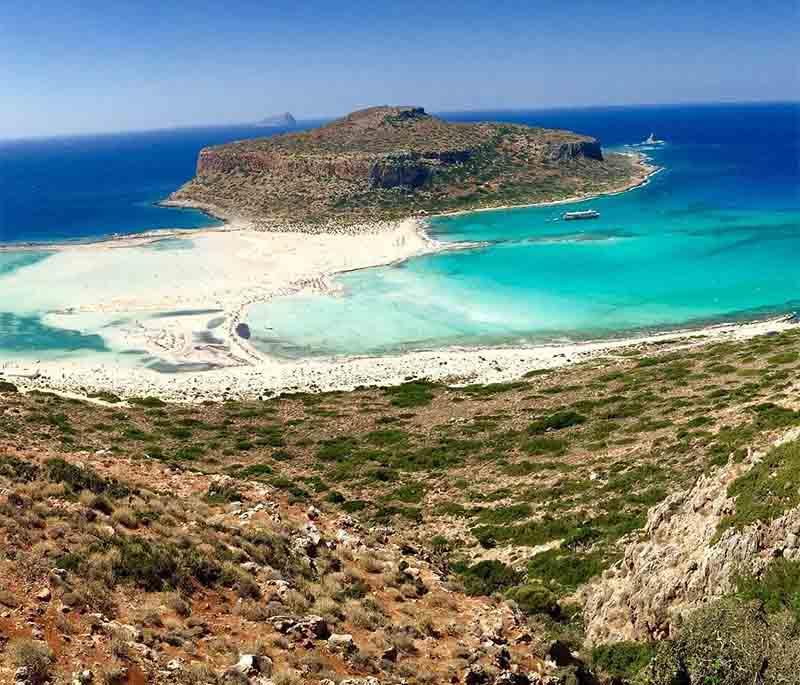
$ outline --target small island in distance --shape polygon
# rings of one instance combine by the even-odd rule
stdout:
[[[348,224],[397,219],[464,210],[563,201],[625,190],[644,182],[655,169],[637,154],[605,153],[596,138],[567,131],[504,123],[453,123],[428,114],[421,106],[381,106],[360,110],[313,130],[235,142],[206,148],[199,153],[195,178],[174,193],[167,203],[199,207],[224,218],[241,217],[260,223],[289,222],[299,225],[329,223]]]
[[[295,127],[297,125],[297,121],[289,111],[268,116],[256,122],[254,126],[270,128]]]

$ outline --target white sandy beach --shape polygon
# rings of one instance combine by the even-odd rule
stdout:
[[[491,382],[512,380],[533,369],[553,367],[598,356],[610,356],[624,347],[671,339],[681,346],[711,340],[747,337],[794,326],[788,318],[639,337],[634,339],[514,348],[451,348],[378,357],[284,360],[260,353],[238,331],[249,305],[301,291],[331,291],[336,273],[393,263],[443,248],[426,234],[424,222],[416,219],[313,232],[259,230],[246,220],[230,218],[222,228],[184,231],[163,231],[85,244],[48,245],[49,257],[0,277],[3,310],[22,315],[39,314],[46,325],[98,335],[112,352],[85,352],[65,357],[37,357],[30,354],[0,358],[0,378],[14,382],[23,389],[39,388],[75,394],[109,391],[124,397],[154,395],[173,400],[191,400],[258,397],[286,391],[349,389],[362,385],[388,385],[419,377],[456,382]],[[658,170],[653,166],[638,186]],[[180,373],[163,373],[165,367]]]

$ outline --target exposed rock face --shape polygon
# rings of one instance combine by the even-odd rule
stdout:
[[[584,590],[586,631],[588,640],[595,643],[619,640],[663,639],[675,636],[686,614],[702,605],[731,592],[737,573],[758,571],[779,553],[790,559],[800,558],[800,507],[767,524],[760,521],[741,531],[729,527],[715,542],[717,527],[722,517],[734,511],[734,502],[727,494],[727,486],[759,460],[757,453],[742,464],[729,464],[710,476],[701,476],[689,492],[674,494],[650,510],[643,540],[629,545],[621,562]],[[788,433],[781,442],[798,437],[800,429]]]
[[[602,149],[599,142],[595,140],[587,140],[589,141],[567,142],[550,146],[548,157],[551,161],[558,161],[573,160],[581,158],[592,159],[602,161],[603,157]]]

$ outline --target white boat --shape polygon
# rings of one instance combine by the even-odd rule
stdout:
[[[598,218],[601,215],[595,210],[584,210],[580,211],[565,212],[562,216],[562,220],[581,220]]]

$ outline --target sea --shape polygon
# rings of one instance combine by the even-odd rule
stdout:
[[[253,305],[245,312],[254,345],[269,354],[290,358],[339,355],[370,355],[453,346],[520,345],[607,338],[733,320],[749,320],[800,310],[800,103],[675,105],[457,113],[441,115],[453,121],[493,120],[572,130],[598,137],[607,151],[641,151],[663,169],[644,186],[624,193],[571,204],[470,213],[432,219],[427,227],[434,238],[454,248],[393,265],[342,274],[335,295],[296,295]],[[102,331],[70,331],[43,324],[45,312],[4,305],[3,278],[49,257],[47,250],[28,251],[25,244],[88,240],[161,228],[201,228],[217,222],[201,212],[160,207],[156,204],[193,175],[198,151],[204,146],[266,135],[266,129],[241,126],[0,142],[0,243],[16,248],[0,252],[0,356],[31,350],[57,354],[103,351]],[[562,213],[591,208],[601,213],[595,220],[564,222]],[[652,132],[663,144],[642,144]]]

